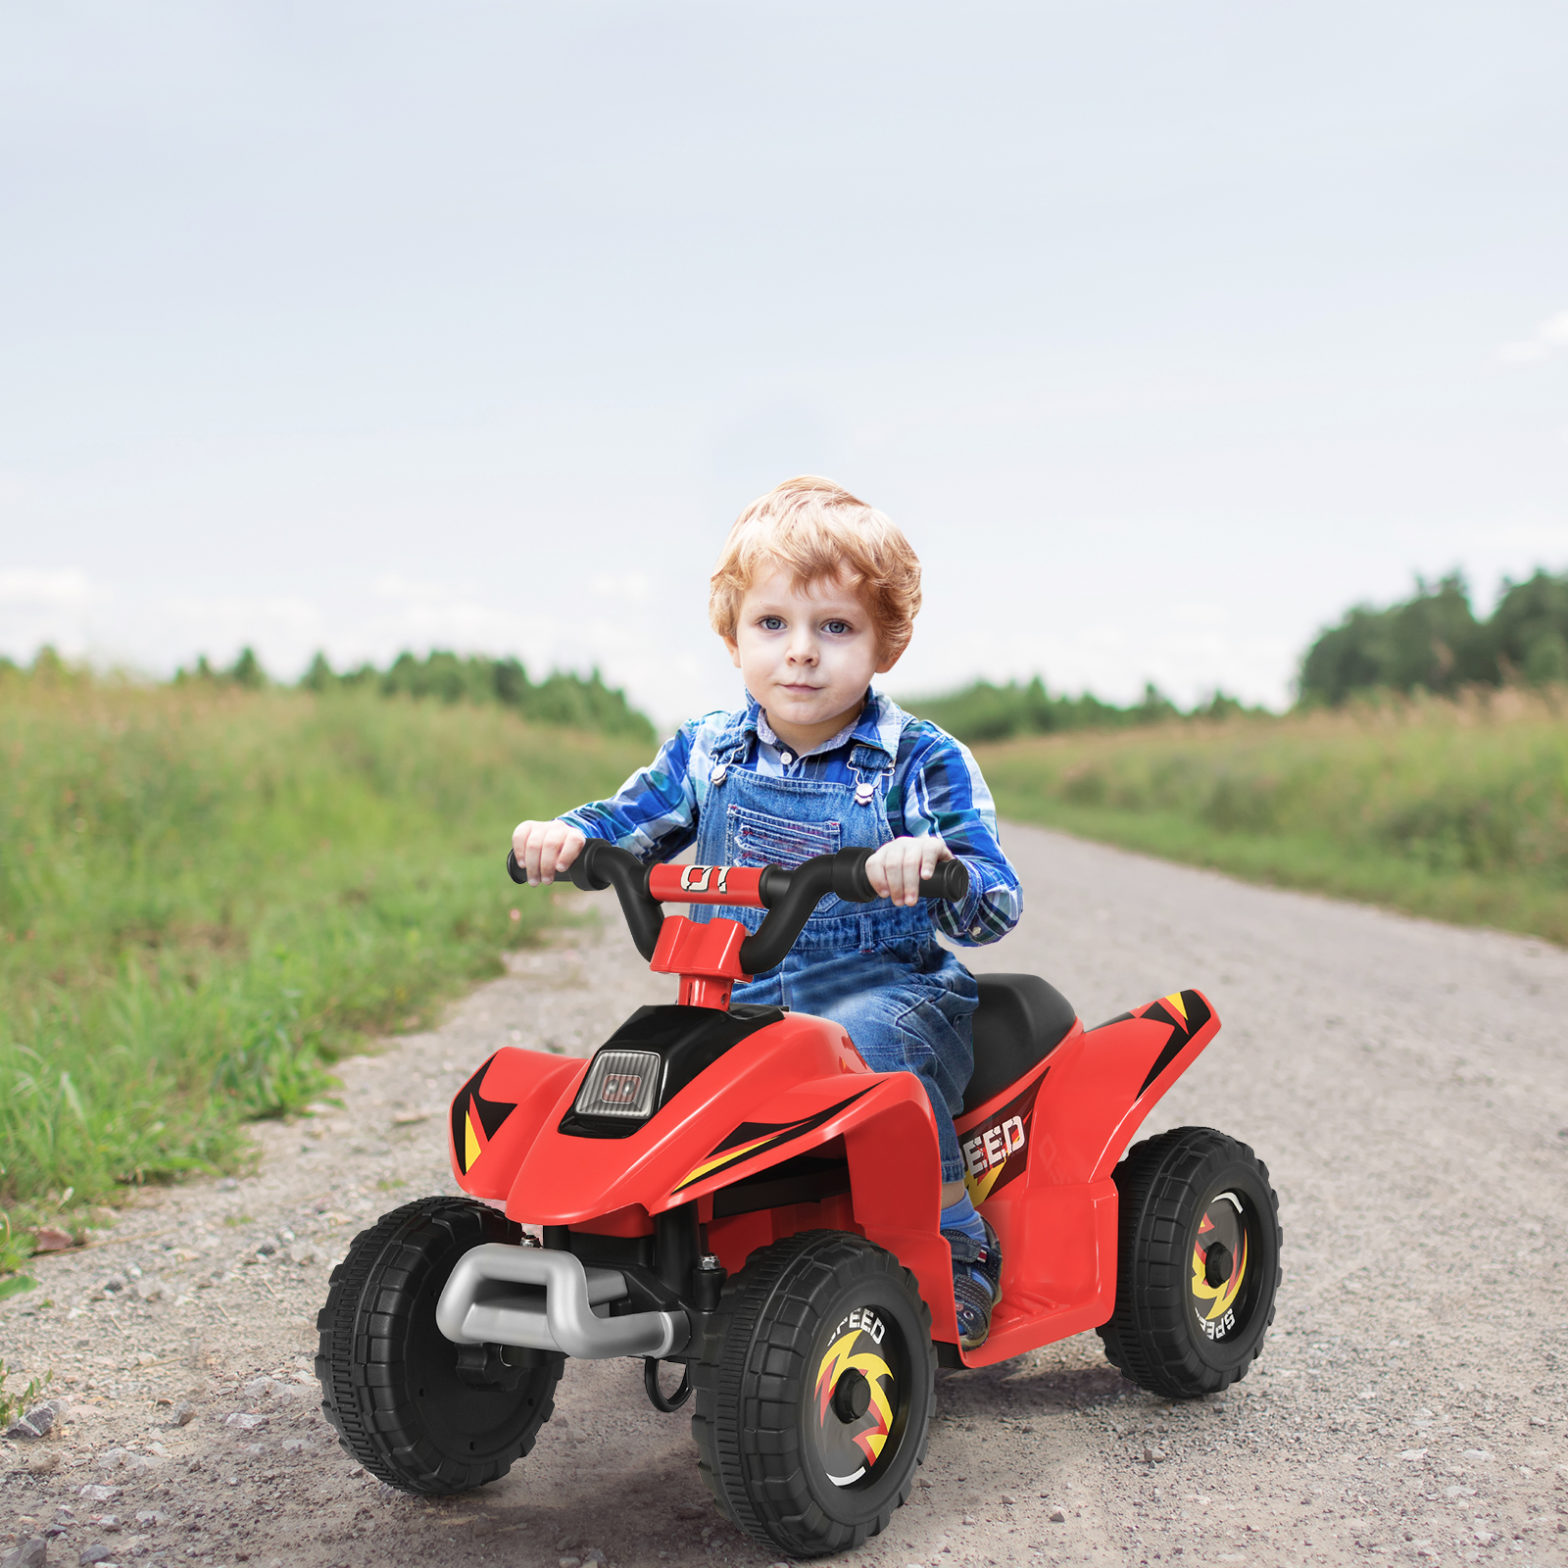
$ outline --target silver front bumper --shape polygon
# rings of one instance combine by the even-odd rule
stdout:
[[[574,1357],[665,1356],[684,1348],[691,1330],[683,1312],[645,1311],[610,1317],[608,1306],[629,1296],[625,1278],[618,1270],[584,1265],[575,1255],[554,1249],[492,1243],[471,1249],[460,1258],[438,1301],[435,1321],[446,1338],[458,1344],[489,1343],[563,1352]]]

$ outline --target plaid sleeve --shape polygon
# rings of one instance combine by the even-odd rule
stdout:
[[[960,742],[928,721],[911,727],[914,734],[907,769],[900,766],[903,832],[916,838],[935,831],[969,870],[969,891],[959,904],[936,900],[929,905],[933,921],[942,932],[963,945],[985,945],[1001,938],[1016,925],[1022,910],[1022,894],[1017,875],[1000,846],[993,799],[970,750]]]
[[[632,852],[645,862],[668,860],[688,846],[696,836],[697,803],[690,764],[698,726],[695,721],[682,726],[659,752],[652,764],[633,773],[610,799],[585,804],[559,817],[592,838],[604,839]]]

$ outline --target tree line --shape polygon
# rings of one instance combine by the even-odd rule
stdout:
[[[1251,711],[1237,699],[1218,691],[1209,699],[1185,711],[1150,682],[1137,702],[1124,706],[1106,702],[1088,693],[1077,696],[1050,693],[1039,675],[1026,682],[1010,681],[1002,686],[981,679],[955,693],[901,702],[920,717],[929,719],[967,743],[980,743],[1027,735],[1094,729],[1130,728],[1176,718],[1220,718]]]
[[[512,657],[462,656],[447,650],[433,650],[422,657],[404,650],[383,670],[368,662],[336,672],[323,652],[318,652],[296,686],[317,693],[360,690],[384,696],[497,705],[512,709],[533,722],[646,741],[656,738],[652,722],[629,704],[622,690],[606,686],[597,667],[587,676],[556,670],[538,681],[531,680],[522,662]],[[174,686],[204,686],[258,690],[290,684],[271,679],[252,647],[245,646],[230,666],[216,666],[203,654],[189,667],[178,667],[172,679]],[[88,669],[68,663],[46,644],[26,669],[0,655],[0,684],[8,677],[58,683],[95,679]]]
[[[1432,585],[1418,578],[1413,596],[1383,609],[1364,604],[1351,609],[1338,624],[1323,631],[1303,656],[1298,683],[1300,703],[1339,705],[1355,694],[1383,690],[1451,695],[1466,687],[1522,684],[1541,686],[1568,681],[1568,572],[1555,576],[1541,569],[1518,584],[1507,578],[1490,617],[1477,619],[1463,575],[1453,572]]]
[[[1543,686],[1568,682],[1568,572],[1555,576],[1539,568],[1529,579],[1516,583],[1507,578],[1490,617],[1477,619],[1463,575],[1453,572],[1431,585],[1418,576],[1412,596],[1386,608],[1361,603],[1319,634],[1299,660],[1296,707],[1340,706],[1352,697],[1383,692],[1453,696],[1464,689],[1519,684]],[[1049,692],[1040,676],[999,686],[982,679],[957,692],[904,704],[969,743],[1077,730],[1134,727],[1170,719],[1217,718],[1253,711],[1222,691],[1184,711],[1150,682],[1139,700],[1126,706],[1107,703],[1089,694],[1071,696]]]
[[[597,667],[585,677],[573,672],[553,671],[538,682],[531,680],[523,663],[515,657],[466,656],[435,648],[422,657],[403,650],[384,671],[367,662],[342,672],[334,671],[324,652],[317,652],[298,684],[304,689],[320,693],[341,689],[368,689],[384,696],[434,700],[446,703],[499,704],[534,722],[652,741],[655,731],[649,720],[629,704],[622,690],[606,686]],[[241,666],[260,668],[251,650],[244,649],[237,660],[233,678],[246,679]]]
[[[1299,660],[1297,707],[1339,706],[1352,697],[1383,691],[1451,696],[1467,688],[1523,684],[1543,686],[1568,682],[1568,576],[1539,569],[1521,583],[1506,579],[1491,615],[1477,618],[1462,574],[1450,573],[1433,584],[1418,577],[1411,597],[1383,608],[1361,603],[1319,634]],[[556,671],[535,683],[519,660],[433,650],[422,657],[403,651],[384,671],[367,662],[338,673],[319,651],[297,685],[306,690],[365,689],[388,696],[501,705],[539,722],[651,742],[655,727],[594,669],[588,677]],[[1026,682],[977,681],[958,691],[905,704],[970,743],[1073,730],[1127,728],[1173,719],[1216,718],[1259,711],[1220,691],[1185,711],[1150,682],[1137,702],[1119,706],[1086,693],[1076,696],[1050,692],[1039,675]],[[274,685],[249,646],[226,668],[214,668],[204,656],[175,674],[175,682],[211,682],[252,689]],[[67,668],[51,648],[43,648],[33,663],[34,675],[59,677]],[[0,656],[0,677],[19,668]]]

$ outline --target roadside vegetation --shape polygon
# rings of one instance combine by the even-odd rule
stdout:
[[[1184,712],[1151,684],[1138,702],[1124,706],[1048,692],[1041,679],[1002,686],[981,681],[954,694],[907,704],[975,746],[1001,814],[1240,876],[1371,901],[1425,915],[1531,933],[1568,945],[1568,575],[1538,570],[1522,582],[1504,580],[1490,616],[1476,617],[1464,579],[1453,573],[1390,606],[1357,605],[1319,635],[1300,658],[1296,706],[1285,716],[1249,708],[1222,692]]]
[[[648,753],[641,737],[568,731],[527,722],[505,706],[387,698],[366,683],[312,691],[255,689],[221,675],[157,687],[94,678],[41,657],[30,672],[0,671],[0,1202],[0,1274],[17,1268],[45,1223],[68,1239],[87,1209],[125,1186],[234,1164],[243,1119],[296,1112],[331,1089],[330,1061],[374,1032],[421,1020],[437,1000],[498,969],[503,949],[532,941],[550,916],[549,896],[512,886],[501,866],[512,824],[609,791]]]
[[[1436,918],[1533,934],[1568,945],[1568,687],[1493,690],[1476,686],[1456,700],[1386,694],[1331,709],[1213,721],[1178,721],[1122,732],[1071,733],[976,748],[1000,815],[1257,880],[1374,902]]]

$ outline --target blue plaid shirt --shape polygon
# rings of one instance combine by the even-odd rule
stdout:
[[[969,892],[960,904],[934,900],[929,907],[937,928],[959,943],[976,946],[998,940],[1016,925],[1023,904],[1017,875],[1000,848],[993,800],[969,749],[935,724],[916,718],[870,688],[858,720],[803,757],[779,743],[754,698],[739,712],[716,711],[682,725],[649,766],[634,773],[612,799],[587,804],[561,816],[588,836],[612,841],[648,862],[671,860],[696,839],[698,819],[706,803],[715,745],[739,727],[752,737],[744,761],[734,764],[770,775],[854,785],[847,758],[854,743],[876,748],[895,761],[884,805],[895,837],[937,833],[969,870]]]

